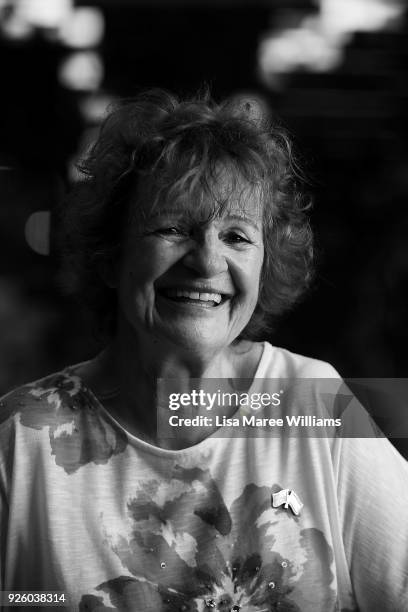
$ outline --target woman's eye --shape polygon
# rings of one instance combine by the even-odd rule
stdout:
[[[251,241],[245,236],[239,233],[235,232],[228,232],[225,237],[226,241],[229,242],[233,244],[249,244]]]
[[[156,233],[167,236],[184,236],[186,232],[182,229],[182,228],[174,226],[170,226],[172,227],[165,227],[157,229],[155,232]]]

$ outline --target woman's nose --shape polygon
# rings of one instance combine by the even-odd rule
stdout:
[[[195,271],[198,275],[208,278],[215,276],[227,270],[228,266],[223,249],[223,244],[215,233],[209,233],[195,237],[189,251],[184,258],[184,264]]]

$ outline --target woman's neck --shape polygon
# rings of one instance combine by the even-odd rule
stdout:
[[[147,341],[142,338],[135,339],[132,334],[118,334],[108,347],[93,361],[89,370],[87,383],[106,408],[124,428],[134,435],[151,443],[167,448],[183,448],[195,444],[212,433],[215,428],[201,428],[197,427],[175,431],[168,430],[169,439],[163,427],[173,413],[168,406],[170,393],[190,393],[192,389],[205,389],[209,379],[222,381],[240,378],[245,378],[249,383],[255,374],[262,352],[262,345],[247,342],[237,343],[211,355],[195,355],[153,340]],[[235,412],[236,407],[232,406],[216,407],[219,415],[229,417]],[[194,406],[194,414],[208,414],[205,407]],[[192,408],[181,407],[176,413],[181,416],[185,412],[191,415]]]

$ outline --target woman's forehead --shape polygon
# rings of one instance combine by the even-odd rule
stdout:
[[[214,218],[231,218],[248,220],[254,223],[261,221],[263,213],[263,205],[262,190],[260,185],[250,183],[241,177],[233,181],[221,180],[205,185],[198,184],[192,189],[186,188],[185,192],[172,189],[164,190],[160,192],[151,188],[139,191],[137,200],[139,209],[144,219],[150,219],[154,217],[186,217],[199,222],[204,222]]]
[[[152,216],[164,216],[187,217],[204,221],[209,219],[224,218],[248,219],[254,221],[262,217],[262,207],[259,199],[248,199],[244,202],[232,198],[227,201],[218,202],[207,199],[199,202],[187,201],[165,202],[152,211]]]

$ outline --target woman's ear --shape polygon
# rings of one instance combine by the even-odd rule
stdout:
[[[109,288],[116,289],[119,283],[119,263],[117,257],[113,257],[101,261],[98,265],[98,270],[99,274],[103,281]]]

